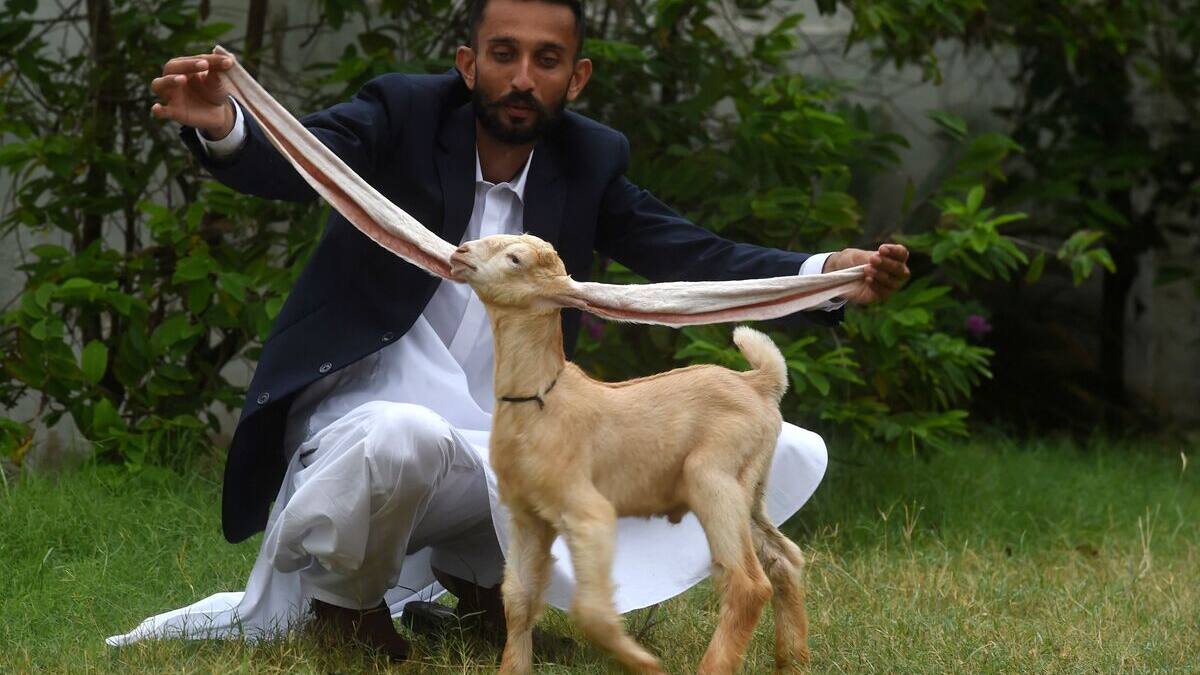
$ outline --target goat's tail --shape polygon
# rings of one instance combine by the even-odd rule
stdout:
[[[786,362],[781,352],[771,339],[761,332],[745,326],[738,326],[733,333],[733,340],[753,369],[747,373],[756,388],[765,396],[770,396],[778,403],[786,392],[788,384],[788,376]]]

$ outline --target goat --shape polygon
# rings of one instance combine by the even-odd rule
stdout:
[[[776,620],[776,666],[779,671],[808,660],[802,584],[803,554],[767,519],[763,502],[765,482],[782,422],[778,404],[787,387],[787,366],[777,347],[763,333],[739,326],[733,339],[754,369],[742,373],[711,365],[694,366],[621,383],[596,382],[564,357],[560,318],[562,298],[572,292],[562,261],[549,244],[531,235],[497,235],[462,245],[450,258],[452,275],[469,283],[487,308],[494,336],[496,406],[490,443],[490,461],[497,477],[500,494],[513,519],[502,589],[508,632],[500,673],[526,673],[531,669],[531,632],[541,609],[551,561],[550,548],[556,534],[565,536],[578,582],[571,615],[587,638],[612,653],[625,668],[640,673],[663,673],[658,660],[626,634],[613,604],[610,571],[618,516],[667,516],[673,523],[693,511],[703,527],[713,556],[714,578],[721,597],[720,621],[699,669],[701,673],[736,673],[765,602],[773,595]]]
[[[500,670],[509,674],[531,669],[531,632],[540,608],[555,532],[566,535],[579,586],[572,613],[587,637],[613,652],[625,668],[646,673],[662,673],[659,662],[625,633],[613,606],[610,573],[617,515],[664,515],[676,522],[688,511],[696,513],[708,537],[722,601],[719,624],[699,669],[704,674],[736,671],[766,599],[772,596],[776,615],[776,667],[783,671],[808,658],[800,549],[773,527],[762,510],[763,484],[781,423],[777,405],[786,387],[786,369],[778,349],[762,334],[742,326],[733,338],[754,369],[740,373],[712,366],[697,366],[618,384],[596,382],[564,359],[559,315],[562,307],[575,307],[609,319],[677,326],[775,318],[813,307],[863,283],[863,266],[826,274],[721,282],[683,282],[621,286],[574,282],[550,245],[532,236],[496,236],[454,248],[375,190],[310,133],[237,63],[221,76],[244,110],[255,117],[270,141],[312,188],[367,237],[433,276],[470,283],[487,306],[495,338],[497,391],[502,392],[493,421],[491,460],[515,525],[502,589],[509,632]],[[215,53],[233,55],[216,45]]]

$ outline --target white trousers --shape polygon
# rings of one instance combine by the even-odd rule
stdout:
[[[415,404],[374,401],[359,405],[303,443],[290,462],[245,591],[217,593],[188,606],[149,617],[128,633],[107,638],[112,647],[152,638],[269,639],[287,632],[306,619],[311,597],[350,608],[372,607],[383,597],[395,616],[411,599],[429,599],[442,591],[432,576],[432,567],[488,587],[501,579],[508,523],[487,458],[488,432],[456,428],[428,408]],[[691,513],[674,526],[664,518],[621,518],[612,570],[616,590],[613,603],[621,613],[667,600],[709,576],[711,563],[706,540],[698,522]],[[785,422],[776,450],[766,490],[766,512],[777,526],[796,512],[812,495],[823,476],[828,456],[820,436]],[[553,606],[569,608],[574,586],[569,552],[561,538],[552,546],[555,561],[545,599]]]
[[[294,492],[269,531],[263,550],[279,572],[298,572],[307,595],[342,607],[367,608],[377,606],[387,591],[397,585],[407,555],[429,548],[429,565],[488,588],[500,582],[503,562],[492,521],[485,461],[467,439],[436,413],[420,405],[379,401],[360,406],[326,428],[299,449],[300,468],[292,477]]]
[[[362,405],[318,434],[301,448],[300,469],[293,477],[295,491],[269,532],[265,550],[277,570],[299,573],[308,595],[344,607],[363,608],[375,606],[399,580],[407,554],[429,548],[431,566],[486,587],[500,582],[504,559],[494,527],[486,461],[472,444],[437,414],[420,405],[378,401]],[[823,474],[827,458],[820,436],[786,423],[776,450],[776,465],[801,467],[786,471],[790,498],[768,505],[768,512],[782,521],[813,493]],[[639,586],[645,580],[617,578],[621,589]],[[703,564],[707,572],[707,547],[701,538]],[[619,576],[621,559],[614,562]],[[507,523],[499,523],[503,535]]]

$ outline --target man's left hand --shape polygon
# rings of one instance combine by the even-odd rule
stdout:
[[[845,296],[846,301],[858,304],[867,304],[885,299],[904,284],[911,275],[907,263],[909,252],[905,246],[898,244],[883,244],[875,251],[852,248],[848,248],[830,255],[826,260],[822,272],[831,272],[866,264],[864,283],[856,291]]]

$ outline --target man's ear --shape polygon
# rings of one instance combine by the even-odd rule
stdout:
[[[590,59],[586,58],[580,58],[575,63],[571,79],[568,87],[567,96],[567,100],[573,102],[580,94],[583,90],[591,76],[593,67]]]
[[[473,91],[475,84],[475,62],[476,58],[473,49],[465,44],[457,48],[455,59],[455,65],[468,89]]]

